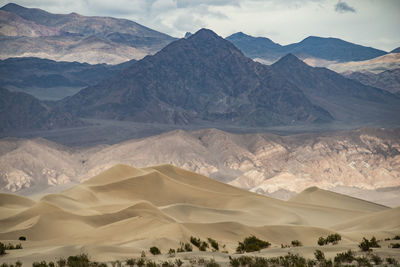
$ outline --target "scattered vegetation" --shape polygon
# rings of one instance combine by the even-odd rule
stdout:
[[[198,238],[191,236],[190,238],[190,242],[195,246],[199,248],[201,244],[201,242],[200,238]]]
[[[377,242],[376,238],[374,237],[373,237],[369,240],[364,237],[360,244],[359,243],[359,248],[363,251],[370,251],[372,247],[373,248],[379,248],[380,246]]]
[[[337,233],[329,235],[325,238],[323,237],[319,237],[317,244],[320,246],[326,245],[330,243],[333,243],[331,244],[336,245],[341,239],[341,235]]]
[[[298,240],[295,240],[291,241],[291,243],[293,247],[297,247],[302,246],[302,243]]]
[[[339,253],[335,256],[334,261],[335,265],[337,264],[346,263],[350,263],[354,261],[355,260],[354,253],[352,250],[348,250],[347,252]]]
[[[272,244],[268,242],[261,240],[254,236],[250,236],[250,237],[245,238],[243,242],[239,242],[239,244],[236,250],[239,253],[250,252],[259,251],[262,249],[267,248]]]
[[[217,241],[211,238],[208,238],[208,242],[209,242],[211,246],[215,251],[219,251],[219,245]]]
[[[14,247],[14,245],[10,243],[6,244],[3,244],[1,241],[0,244],[0,255],[4,255],[5,254],[5,250],[6,250],[22,249],[23,248],[21,244],[20,243],[15,245]]]
[[[394,240],[400,240],[400,235],[396,235],[393,239]]]
[[[149,249],[150,253],[154,255],[158,255],[162,253],[161,252],[157,247],[154,246]]]
[[[400,243],[391,243],[390,246],[392,248],[400,248]]]

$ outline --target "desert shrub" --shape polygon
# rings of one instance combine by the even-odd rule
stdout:
[[[22,262],[19,260],[18,259],[15,263],[15,266],[17,267],[21,267],[22,266]]]
[[[161,252],[157,247],[154,246],[149,249],[150,253],[154,255],[158,255],[162,253]]]
[[[20,236],[18,239],[21,241],[26,241],[26,237],[24,236]]]
[[[353,251],[349,250],[347,252],[339,253],[335,256],[334,261],[336,263],[344,263],[342,262],[350,263],[355,259]]]
[[[22,245],[20,244],[16,244],[15,249],[22,249]]]
[[[160,265],[163,267],[174,267],[174,263],[173,263],[169,261],[165,261]]]
[[[328,243],[337,244],[341,239],[341,235],[337,233],[329,235],[328,236],[326,239],[326,243]]]
[[[400,235],[396,235],[393,239],[394,240],[400,240]]]
[[[55,267],[55,263],[52,261],[51,260],[48,264],[49,267]]]
[[[211,238],[208,238],[208,242],[210,243],[211,247],[217,251],[219,250],[219,245],[217,241]]]
[[[168,252],[169,257],[174,257],[176,252],[175,249],[170,248]]]
[[[184,245],[184,249],[186,252],[190,252],[194,249],[193,248],[190,244],[191,243],[185,243]]]
[[[229,258],[229,265],[233,267],[238,267],[240,266],[240,262],[238,258],[232,258],[230,255]]]
[[[291,241],[291,243],[293,247],[297,247],[302,246],[302,243],[298,240],[295,240]]]
[[[141,258],[145,258],[146,256],[146,255],[145,251],[142,251],[141,254]]]
[[[5,249],[6,251],[6,247],[5,244],[4,244],[0,242],[0,255],[5,255],[6,254]]]
[[[201,251],[206,251],[209,246],[208,243],[207,243],[203,241],[200,246],[199,249]]]
[[[146,267],[157,267],[157,265],[154,261],[148,260],[147,260],[145,264]]]
[[[377,255],[373,254],[371,256],[372,261],[377,265],[379,265],[383,262],[382,258]]]
[[[62,258],[59,258],[56,262],[58,267],[65,267],[67,262],[66,259]]]
[[[46,267],[48,266],[46,262],[47,261],[43,261],[39,262],[34,262],[32,263],[32,267]]]
[[[183,265],[183,263],[180,259],[176,259],[175,261],[175,265],[177,265],[179,267]]]
[[[6,263],[2,263],[0,266],[1,267],[8,267],[10,266]]]
[[[320,236],[317,242],[318,245],[321,246],[325,245],[326,243],[325,238],[321,237]]]
[[[325,260],[325,256],[323,252],[320,250],[315,250],[314,255],[316,259],[316,260],[320,262]]]
[[[320,246],[326,245],[330,243],[334,244],[334,245],[338,243],[341,239],[341,235],[337,233],[333,234],[331,234],[326,237],[327,238],[321,237],[318,238],[317,244]]]
[[[389,264],[396,266],[398,265],[398,261],[396,259],[388,257],[387,259],[386,257],[386,262]]]
[[[190,238],[190,242],[195,246],[199,248],[201,244],[201,242],[200,238],[198,238],[191,236]]]
[[[126,260],[126,264],[130,266],[131,267],[132,267],[136,264],[136,260],[132,258]]]
[[[372,266],[368,258],[364,257],[359,257],[355,258],[356,262],[357,260],[358,266],[372,267]]]
[[[372,248],[379,248],[380,246],[377,242],[376,238],[374,237],[371,238],[371,240],[369,240],[364,237],[362,241],[360,242],[359,247],[362,251],[368,251]]]
[[[144,257],[142,257],[137,261],[136,265],[137,263],[137,266],[141,267],[145,265],[145,261]]]
[[[250,237],[245,238],[243,242],[239,242],[239,244],[236,250],[236,251],[240,253],[247,252],[251,252],[258,251],[262,249],[267,248],[272,244],[268,242],[261,240],[254,236],[250,236]]]
[[[90,262],[87,254],[81,254],[79,255],[73,256],[69,256],[67,259],[67,265],[70,267],[88,267]]]
[[[400,243],[391,243],[390,246],[392,248],[400,248]]]
[[[214,259],[209,260],[208,262],[206,262],[205,266],[208,267],[220,267],[220,263],[219,265],[217,262],[216,263]]]

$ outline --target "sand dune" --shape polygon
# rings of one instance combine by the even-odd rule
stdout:
[[[318,237],[339,231],[343,236],[343,245],[352,244],[365,234],[376,231],[379,235],[393,236],[400,231],[399,209],[391,209],[380,205],[315,188],[308,189],[290,201],[282,201],[240,189],[191,172],[168,165],[163,165],[139,169],[119,164],[82,183],[60,193],[46,195],[36,201],[8,194],[0,194],[2,216],[0,220],[0,240],[14,240],[23,235],[28,238],[25,248],[21,251],[9,253],[4,259],[20,258],[29,262],[33,256],[53,257],[81,251],[88,251],[93,254],[94,259],[109,260],[128,255],[134,255],[155,245],[165,252],[170,248],[177,248],[180,242],[188,242],[190,236],[197,236],[203,239],[210,237],[214,238],[230,252],[234,252],[237,242],[250,235],[256,235],[271,242],[273,247],[280,248],[280,244],[289,244],[291,240],[297,239],[307,246],[314,246]],[[379,219],[385,216],[385,222]]]
[[[382,211],[388,209],[388,208],[382,205],[377,204],[363,200],[340,194],[317,188],[318,187],[310,187],[294,197],[290,201],[292,202],[323,206],[327,207],[343,209],[351,210],[356,211],[366,211],[375,212]]]

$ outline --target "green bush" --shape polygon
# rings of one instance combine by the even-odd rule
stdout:
[[[374,254],[372,254],[371,257],[372,261],[377,265],[379,265],[383,262],[382,258]]]
[[[359,245],[359,248],[363,251],[368,251],[372,248],[379,248],[380,246],[377,242],[376,238],[374,237],[371,238],[371,240],[369,240],[364,237],[363,238],[363,239]]]
[[[69,256],[67,259],[67,265],[70,267],[88,267],[90,262],[87,254],[81,254],[79,255],[73,256]]]
[[[396,266],[398,265],[398,261],[396,259],[388,257],[387,259],[386,257],[386,262],[389,264]]]
[[[390,246],[392,248],[400,248],[400,243],[391,243]]]
[[[183,265],[183,263],[180,259],[176,259],[175,261],[175,265],[177,265],[179,267]]]
[[[341,235],[337,233],[333,234],[331,234],[326,237],[327,238],[319,237],[319,238],[317,242],[318,245],[321,246],[326,245],[330,243],[334,244],[334,245],[338,243],[341,239]]]
[[[302,243],[298,240],[295,240],[291,241],[291,243],[293,247],[297,247],[302,246]]]
[[[157,247],[154,246],[149,249],[150,253],[154,255],[158,255],[162,253],[161,252]]]
[[[219,245],[217,241],[211,238],[208,238],[208,242],[210,243],[211,247],[217,251],[219,250]]]
[[[5,255],[6,254],[5,249],[6,251],[6,247],[5,244],[4,244],[0,242],[0,255]]]
[[[189,243],[185,243],[184,246],[185,251],[187,252],[191,252],[193,249],[193,248]]]
[[[245,238],[243,242],[239,242],[239,244],[236,250],[238,253],[249,252],[259,251],[262,249],[267,248],[272,244],[268,242],[261,240],[254,236],[250,236],[250,237]]]
[[[316,260],[320,262],[325,260],[325,256],[323,252],[320,250],[315,250],[314,255],[316,259]]]
[[[20,236],[18,239],[21,241],[26,241],[26,237],[24,236]]]
[[[132,258],[126,260],[126,264],[130,266],[131,267],[132,267],[136,264],[136,260]]]
[[[200,246],[199,249],[201,251],[206,251],[209,246],[207,245],[209,244],[203,241]]]
[[[191,236],[190,238],[190,242],[195,246],[199,248],[201,244],[201,242],[200,238],[198,238]]]
[[[326,244],[325,238],[321,237],[320,236],[317,242],[319,246],[322,246]]]
[[[351,263],[355,259],[353,251],[349,250],[347,252],[339,253],[335,256],[334,260],[335,264],[338,263],[344,263],[342,262]]]

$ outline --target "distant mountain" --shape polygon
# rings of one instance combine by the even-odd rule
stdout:
[[[153,54],[175,39],[167,35],[148,28],[129,20],[106,17],[87,17],[75,13],[67,14],[53,14],[39,9],[27,8],[14,4],[7,4],[0,9],[0,30],[2,34],[0,41],[2,48],[0,55],[2,59],[10,57],[33,56],[56,60],[75,61],[93,63],[107,63],[116,64],[132,59],[139,59],[148,54]]]
[[[291,53],[301,58],[316,58],[331,61],[347,62],[348,61],[358,61],[370,59],[387,54],[385,51],[359,45],[348,42],[335,38],[326,38],[311,36],[306,38],[300,42],[283,46],[274,42],[267,38],[259,37],[253,37],[239,32],[225,38],[231,42],[236,46],[243,51],[246,56],[253,58],[260,58],[270,60],[276,60],[286,54]]]
[[[400,93],[400,68],[392,70],[389,70],[376,74],[369,72],[352,72],[343,74],[348,78],[356,80],[364,84],[386,90],[392,93]]]
[[[226,183],[256,192],[286,199],[295,193],[312,186],[343,192],[350,195],[362,193],[363,198],[392,206],[400,206],[400,167],[398,163],[400,154],[400,130],[364,128],[350,131],[337,131],[279,136],[267,133],[243,134],[234,134],[214,129],[205,129],[194,131],[174,131],[145,138],[127,140],[113,145],[105,145],[87,146],[76,148],[64,146],[42,139],[28,139],[6,138],[0,139],[0,191],[19,191],[24,194],[39,193],[46,188],[71,182],[81,182],[118,163],[122,163],[138,167],[143,167],[168,163],[205,175]]]
[[[56,108],[37,99],[28,94],[20,92],[11,92],[3,88],[0,88],[0,133],[11,132],[18,130],[37,129],[47,129],[61,127],[68,127],[82,125],[82,122],[75,120],[70,113],[61,111]]]
[[[394,49],[389,53],[400,53],[400,47]]]
[[[306,64],[293,55],[290,53],[271,66],[272,70],[281,75],[301,89],[306,96],[313,104],[326,110],[333,116],[335,120],[346,122],[359,122],[364,123],[369,122],[391,120],[396,123],[400,123],[400,119],[397,115],[400,111],[400,99],[388,92],[372,87],[364,85],[358,82],[344,77],[336,72],[323,68],[314,68]]]
[[[84,87],[99,83],[101,80],[109,78],[121,71],[135,62],[135,60],[117,65],[109,65],[103,64],[91,65],[86,63],[70,62],[58,62],[46,59],[32,58],[11,58],[4,60],[0,60],[0,87],[8,88],[14,91],[22,91],[31,94],[40,99],[53,100],[62,98],[73,94]]]
[[[78,116],[147,122],[154,122],[186,124],[202,121],[221,122],[233,124],[258,126],[288,124],[303,122],[328,122],[333,119],[329,113],[311,103],[297,85],[290,82],[283,76],[272,71],[267,67],[253,61],[245,56],[233,45],[209,30],[203,29],[186,39],[181,39],[172,43],[153,56],[147,57],[131,66],[120,74],[95,86],[86,88],[75,95],[62,101],[65,110],[71,110]]]
[[[247,56],[251,58],[260,58],[274,60],[280,57],[284,54],[284,48],[279,44],[275,43],[269,39],[264,37],[254,37],[245,34],[241,32],[239,32],[227,37],[226,39],[231,42],[243,52]]]

